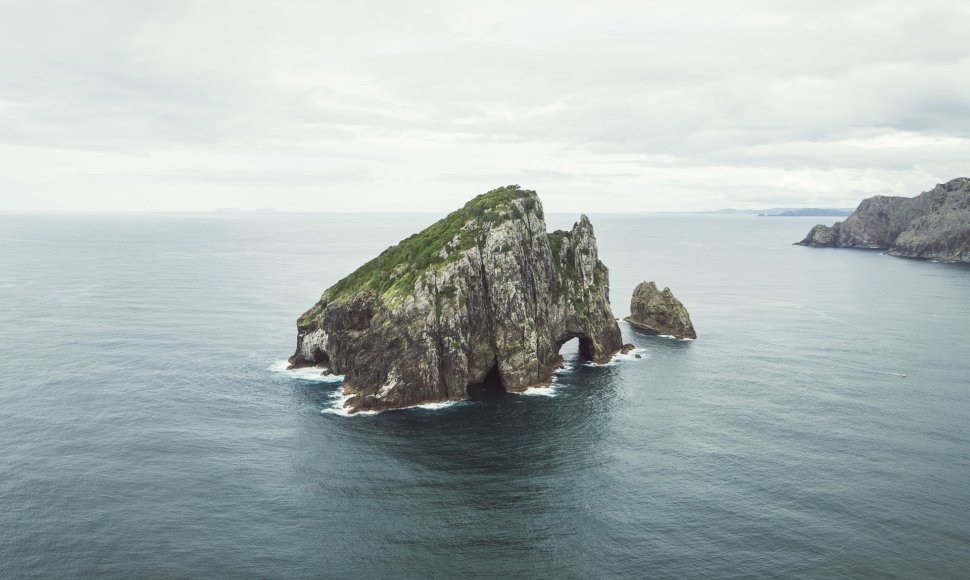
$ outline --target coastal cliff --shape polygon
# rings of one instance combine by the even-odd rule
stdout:
[[[633,326],[652,333],[696,340],[697,336],[686,307],[673,294],[666,286],[662,291],[658,290],[656,283],[652,282],[641,282],[635,289],[631,299],[631,315],[623,319]]]
[[[957,178],[912,198],[877,196],[863,200],[853,214],[832,226],[816,225],[798,245],[817,247],[838,247],[884,249],[890,255],[958,262],[970,262],[970,178]]]
[[[608,269],[599,261],[593,227],[584,214],[570,231],[547,232],[541,203],[535,192],[509,185],[478,196],[457,211],[387,250],[324,292],[320,300],[298,319],[297,351],[290,359],[291,366],[320,366],[343,376],[350,411],[386,409],[468,398],[469,387],[479,385],[513,391],[550,384],[553,371],[561,366],[560,346],[578,336],[582,355],[595,362],[606,362],[624,346],[609,303]]]

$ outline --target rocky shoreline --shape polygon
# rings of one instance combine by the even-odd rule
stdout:
[[[817,225],[797,245],[816,247],[860,248],[884,250],[888,255],[952,262],[970,263],[970,178],[957,178],[912,198],[877,196],[865,199],[847,219],[829,226]]]

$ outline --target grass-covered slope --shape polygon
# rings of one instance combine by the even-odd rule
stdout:
[[[411,292],[421,277],[434,267],[460,257],[461,251],[476,245],[485,228],[496,225],[508,219],[522,217],[519,208],[508,202],[524,198],[523,208],[530,211],[538,205],[535,191],[522,189],[517,185],[510,185],[481,194],[434,224],[392,246],[325,291],[319,302],[299,319],[299,325],[309,324],[328,304],[343,302],[364,291],[369,291],[380,297],[386,294],[405,295]]]

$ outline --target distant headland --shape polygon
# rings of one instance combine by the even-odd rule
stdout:
[[[957,178],[911,198],[888,196],[876,196],[863,200],[855,211],[845,220],[831,226],[817,225],[797,245],[821,247],[865,248],[886,250],[889,255],[946,261],[970,263],[970,178]]]

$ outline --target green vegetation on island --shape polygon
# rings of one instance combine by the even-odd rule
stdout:
[[[455,211],[423,230],[390,247],[326,290],[316,307],[300,318],[299,325],[307,325],[329,304],[345,301],[362,292],[369,291],[378,296],[386,294],[406,295],[412,291],[418,281],[436,266],[446,264],[462,255],[462,251],[480,243],[482,235],[490,228],[498,225],[511,218],[521,218],[522,214],[518,207],[510,202],[517,199],[524,199],[522,206],[529,212],[537,207],[536,191],[522,189],[517,185],[508,185],[477,196]]]

